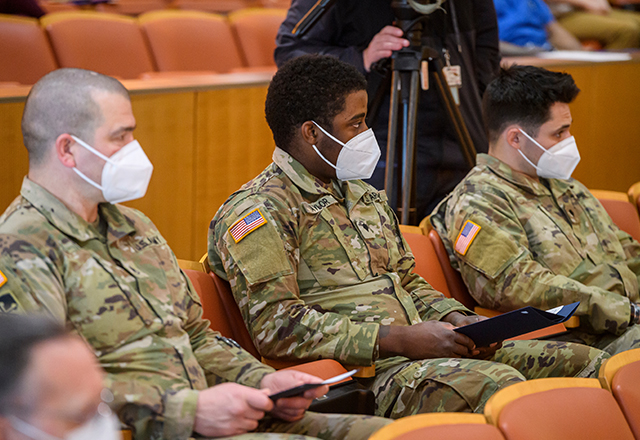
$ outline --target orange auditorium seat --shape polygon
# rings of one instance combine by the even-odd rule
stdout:
[[[50,71],[55,70],[57,66],[52,50],[43,31],[40,27],[37,19],[0,14],[0,57],[3,61],[0,65],[0,82],[10,83],[33,84]]]
[[[166,10],[146,13],[139,16],[139,22],[147,37],[159,71],[205,71],[221,73],[226,73],[233,69],[242,67],[243,63],[229,24],[225,17],[207,12]]]
[[[174,8],[180,9],[212,12],[219,13],[224,13],[252,6],[256,2],[253,0],[174,0],[171,5]]]
[[[117,0],[116,2],[102,3],[95,6],[97,11],[129,15],[137,15],[145,12],[167,8],[169,4],[168,0]]]
[[[624,231],[633,237],[636,241],[640,241],[640,218],[635,205],[628,200],[628,195],[624,193],[620,192],[604,190],[590,190],[593,195],[598,199],[618,228]]]
[[[134,79],[146,72],[155,70],[150,53],[148,49],[141,30],[134,18],[113,14],[89,11],[80,11],[76,12],[62,12],[44,16],[41,20],[42,25],[48,33],[55,53],[61,67],[73,67],[87,69],[122,79]]]
[[[271,66],[275,66],[274,53],[276,46],[276,37],[279,27],[286,17],[287,9],[275,9],[251,8],[234,12],[229,15],[229,19],[240,44],[240,47],[245,58],[247,66],[252,67]]]

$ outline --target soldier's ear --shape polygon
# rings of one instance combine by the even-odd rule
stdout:
[[[300,130],[302,137],[304,141],[312,145],[316,145],[318,138],[318,130],[314,123],[310,121],[305,121],[301,126]]]
[[[55,145],[55,152],[58,159],[65,167],[72,168],[76,166],[75,160],[72,147],[77,144],[75,140],[70,135],[65,133],[66,134],[62,134],[56,138]]]
[[[504,134],[506,143],[511,147],[517,150],[521,149],[521,143],[524,136],[522,134],[518,126],[510,126],[505,130]]]

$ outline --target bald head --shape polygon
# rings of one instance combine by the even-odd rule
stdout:
[[[22,120],[22,128],[24,143],[28,151],[30,167],[40,165],[55,142],[58,136],[65,133],[73,134],[90,143],[92,142],[95,130],[104,120],[99,106],[94,99],[94,93],[99,92],[107,92],[121,95],[129,99],[128,92],[120,82],[113,78],[87,70],[71,68],[64,68],[49,73],[35,84],[28,95]]]

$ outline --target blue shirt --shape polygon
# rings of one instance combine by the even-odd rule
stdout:
[[[548,24],[552,22],[554,18],[548,6],[541,0],[494,0],[495,7],[497,15],[500,40],[508,42],[519,46],[535,45],[551,49],[552,47],[548,41],[546,28]]]

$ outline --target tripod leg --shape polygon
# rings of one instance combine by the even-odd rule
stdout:
[[[387,145],[387,150],[385,176],[385,190],[388,196],[390,202],[396,199],[395,195],[396,187],[395,168],[397,139],[398,133],[398,114],[401,74],[397,71],[393,71],[392,75],[389,119]],[[392,203],[392,209],[396,208],[396,203]]]
[[[452,123],[458,139],[460,143],[461,150],[466,161],[470,168],[474,168],[476,161],[476,151],[463,118],[457,106],[454,101],[449,88],[442,72],[443,65],[439,58],[434,59],[435,68],[433,72],[433,78],[449,118]]]
[[[416,132],[419,83],[419,71],[411,71],[410,82],[409,98],[408,102],[403,102],[404,116],[403,145],[403,152],[402,195],[402,201],[401,224],[409,224],[412,211],[411,197],[414,183],[414,168],[416,149]]]

